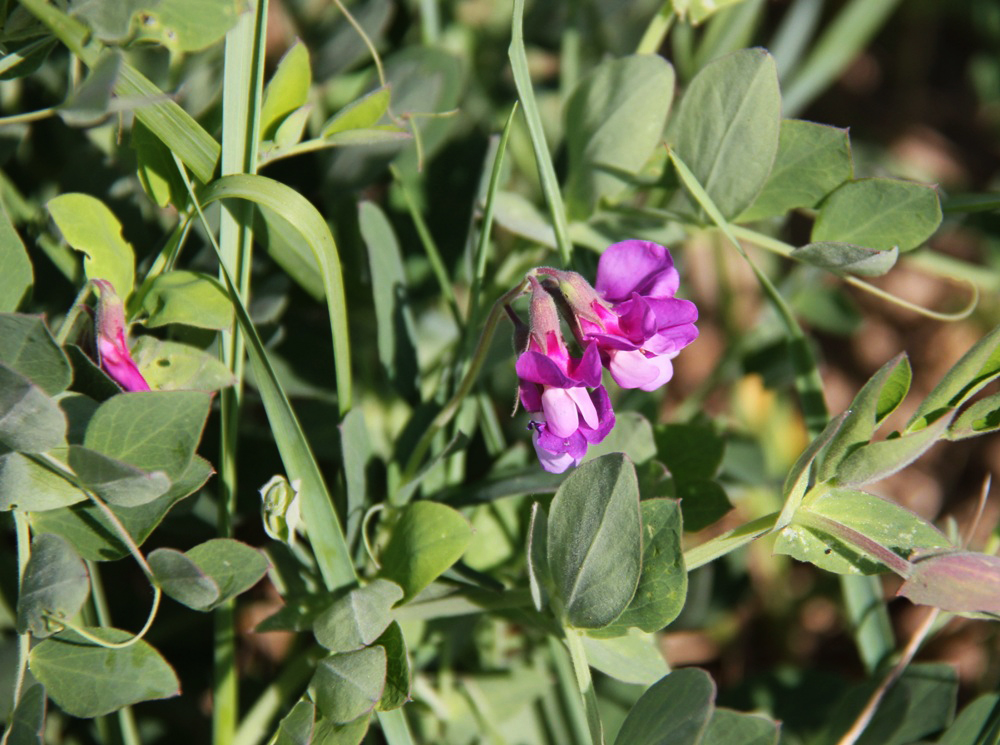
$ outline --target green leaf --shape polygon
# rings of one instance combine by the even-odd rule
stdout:
[[[724,709],[716,709],[713,713],[706,730],[699,745],[777,745],[779,734],[778,724],[772,720],[760,715],[746,714]]]
[[[655,632],[666,626],[678,616],[685,603],[687,588],[687,573],[685,568],[681,540],[682,532],[681,511],[677,502],[670,499],[647,499],[640,503],[643,537],[642,569],[636,592],[625,611],[604,631],[608,631],[636,627],[646,632]]]
[[[909,420],[904,431],[910,432],[920,430],[949,410],[958,408],[981,388],[1000,375],[1000,325],[989,332],[966,352],[952,367],[918,407]]]
[[[171,486],[171,482],[162,471],[148,472],[90,449],[77,445],[71,445],[69,449],[68,464],[85,487],[94,492],[109,504],[125,507],[132,507],[145,504],[165,494]]]
[[[118,79],[122,64],[122,55],[110,50],[105,50],[98,58],[86,77],[70,94],[66,101],[56,107],[59,116],[70,126],[92,126],[101,122],[110,114],[113,89]]]
[[[815,242],[792,250],[791,257],[804,263],[819,267],[839,274],[846,273],[861,276],[881,276],[888,272],[895,264],[898,257],[898,249],[894,245],[890,250],[868,248],[847,243],[827,242]]]
[[[265,177],[240,174],[214,180],[200,195],[205,204],[224,198],[241,198],[270,209],[295,228],[311,251],[320,269],[326,296],[333,342],[334,362],[340,408],[342,415],[350,408],[352,396],[350,363],[351,355],[347,323],[347,312],[340,260],[336,245],[326,221],[308,200],[290,187]],[[304,502],[308,517],[310,499]]]
[[[345,537],[349,545],[354,545],[360,529],[368,493],[366,469],[373,456],[373,452],[363,411],[359,409],[352,409],[344,418],[339,426],[346,495]]]
[[[5,208],[0,204],[0,312],[14,312],[21,304],[32,287],[34,282],[33,267],[23,243],[12,223]],[[1,340],[4,334],[0,334]]]
[[[628,605],[635,593],[641,570],[642,535],[640,522],[638,485],[634,468],[623,454],[612,454],[581,465],[563,482],[551,504],[547,534],[547,559],[555,591],[562,605],[565,622],[577,628],[600,628],[613,622]]]
[[[270,256],[292,279],[318,302],[324,301],[325,287],[321,268],[308,244],[304,240],[300,231],[277,213],[262,205],[255,211],[254,238],[260,241]]]
[[[277,128],[274,135],[274,144],[276,148],[291,147],[301,141],[313,109],[313,105],[305,105],[289,113]]]
[[[939,439],[943,439],[952,418],[951,414],[939,418],[932,424],[923,429],[896,437],[863,445],[854,450],[837,465],[834,480],[841,485],[861,485],[882,479],[904,468],[933,446]]]
[[[67,541],[56,534],[36,534],[31,542],[31,553],[22,578],[17,604],[17,633],[30,633],[36,639],[45,638],[62,629],[59,619],[72,619],[81,609],[89,594],[90,586],[89,574],[86,566]]]
[[[140,119],[136,119],[132,127],[130,143],[136,154],[138,168],[137,173],[144,190],[151,200],[161,208],[171,204],[179,208],[185,204],[187,197],[186,191],[170,151],[149,129]]]
[[[637,465],[641,465],[652,459],[657,453],[652,427],[647,419],[637,412],[626,411],[617,414],[614,428],[602,442],[588,448],[586,460],[590,460],[615,452],[624,453]]]
[[[670,424],[657,426],[655,430],[656,454],[658,459],[668,467],[672,476],[676,479],[684,480],[709,479],[715,477],[724,455],[725,441],[712,427],[698,424]]]
[[[36,683],[25,690],[21,696],[12,715],[9,726],[9,733],[6,737],[8,745],[43,745],[42,737],[45,726],[46,693],[43,685]]]
[[[960,551],[926,558],[916,561],[911,574],[898,591],[899,595],[909,598],[914,603],[934,606],[947,611],[959,613],[989,613],[1000,617],[1000,557],[980,553]]]
[[[46,393],[53,396],[65,390],[72,380],[72,372],[67,357],[55,341],[41,316],[36,316],[0,313],[0,362],[30,380]]]
[[[300,699],[280,722],[275,736],[274,745],[309,745],[313,740],[316,715],[316,708],[313,703],[305,699]]]
[[[691,82],[671,123],[669,138],[672,146],[706,191],[725,218],[735,218],[753,202],[764,187],[778,152],[781,117],[781,100],[774,60],[764,49],[750,49],[729,54],[706,65]]]
[[[337,723],[322,717],[317,721],[313,739],[310,745],[360,745],[368,730],[371,717],[370,713],[346,724]]]
[[[844,526],[906,559],[914,551],[929,551],[953,548],[950,541],[932,525],[915,514],[892,502],[868,493],[849,489],[836,488],[824,492],[812,499],[808,498],[800,509],[818,515]],[[870,574],[884,571],[885,567],[879,562],[862,552],[861,548],[827,533],[803,520],[801,516],[780,532],[775,543],[774,552],[812,563],[824,570],[841,574]]]
[[[383,567],[379,575],[396,583],[403,588],[407,602],[460,558],[472,540],[472,529],[466,518],[452,508],[436,502],[418,501],[407,505],[401,510],[381,559]]]
[[[526,547],[526,557],[530,592],[535,609],[540,612],[548,602],[549,590],[552,584],[552,579],[549,571],[547,557],[547,516],[545,511],[538,502],[532,504]]]
[[[144,8],[141,39],[154,39],[176,52],[195,52],[206,48],[218,42],[233,27],[244,7],[238,0],[156,0]]]
[[[923,243],[934,233],[942,219],[939,197],[934,188],[919,184],[891,179],[874,178],[852,181],[844,184],[831,194],[823,203],[813,227],[811,238],[813,242],[828,242],[845,243],[886,251],[896,248],[901,252],[912,250]]]
[[[744,0],[669,0],[678,18],[686,18],[694,25],[699,25],[720,10],[743,1]]]
[[[635,173],[641,169],[660,143],[673,98],[675,78],[673,68],[659,55],[634,55],[605,61],[595,68],[578,83],[566,103],[565,116],[569,172],[565,189],[570,216],[585,220],[602,198],[614,199],[628,187],[614,172]]]
[[[215,538],[198,545],[184,553],[219,587],[219,598],[208,610],[248,590],[262,578],[269,568],[269,562],[260,551],[242,542],[226,538]]]
[[[382,210],[374,202],[362,201],[358,208],[360,231],[367,248],[376,316],[379,358],[388,376],[402,396],[408,400],[417,399],[417,357],[414,345],[415,327],[407,295],[407,283],[400,248],[392,227]]]
[[[948,440],[959,440],[988,433],[1000,429],[1000,394],[995,394],[976,401],[961,412],[953,421],[948,430],[947,434]]]
[[[27,453],[40,453],[65,444],[67,422],[64,414],[57,403],[29,380],[4,365],[0,365],[0,447]]]
[[[64,238],[71,248],[85,254],[84,267],[87,279],[104,279],[110,281],[121,298],[126,299],[132,291],[134,272],[134,256],[132,246],[123,239],[121,223],[102,201],[86,194],[78,193],[66,193],[52,199],[45,205]]]
[[[981,695],[965,707],[938,741],[936,745],[986,745],[997,741],[1000,736],[1000,693],[987,693]]]
[[[350,652],[369,645],[384,633],[392,621],[391,608],[403,598],[403,590],[398,584],[382,579],[375,579],[368,585],[351,591],[337,601],[315,621],[313,628],[317,641],[332,652]]]
[[[377,705],[378,711],[388,711],[397,709],[410,701],[411,679],[410,665],[405,640],[401,629],[398,623],[393,621],[375,643],[385,649],[387,662],[386,681],[382,696]]]
[[[225,290],[214,277],[200,272],[181,270],[175,270],[158,275],[152,280],[142,302],[142,309],[148,316],[143,323],[151,329],[174,323],[202,328],[227,330],[231,328],[233,319],[232,306]]]
[[[279,124],[290,113],[306,104],[312,79],[308,47],[297,39],[280,60],[264,91],[264,97],[260,113],[260,125],[261,139],[267,140],[273,139]]]
[[[670,672],[668,665],[657,647],[657,639],[651,634],[632,628],[626,634],[611,638],[596,638],[586,635],[582,636],[582,643],[586,653],[588,664],[601,672],[623,682],[648,686],[654,683]]]
[[[653,685],[637,700],[624,721],[615,740],[615,745],[697,745],[707,725],[712,712],[715,693],[714,683],[707,673],[694,667],[673,671]]]
[[[313,740],[316,715],[316,708],[313,703],[305,699],[300,699],[291,710],[280,722],[275,736],[274,745],[309,745]]]
[[[169,548],[154,549],[148,556],[147,560],[152,570],[157,583],[164,593],[181,603],[196,610],[208,610],[220,600],[220,589],[217,583],[202,570],[197,563],[183,553]]]
[[[321,137],[325,139],[342,132],[370,129],[386,114],[390,101],[390,87],[386,86],[377,89],[346,105],[325,124],[321,131]]]
[[[40,512],[69,506],[87,499],[86,494],[71,483],[51,470],[16,452],[8,452],[0,455],[0,511],[17,510],[24,512]]]
[[[776,524],[776,529],[780,529],[789,523],[814,481],[814,463],[823,449],[841,427],[848,413],[844,412],[829,421],[823,430],[806,448],[799,456],[787,475],[783,485],[782,493],[785,499],[783,507]]]
[[[947,726],[954,717],[958,681],[955,669],[950,664],[916,663],[909,666],[895,684],[889,689],[864,732],[857,740],[858,745],[912,745]],[[854,721],[868,702],[877,681],[873,681],[851,691],[839,707],[834,711],[830,720],[838,725],[830,730],[831,741],[837,741]]]
[[[384,689],[386,673],[386,649],[380,646],[372,646],[353,652],[332,655],[320,661],[309,685],[310,696],[326,718],[338,723],[348,723],[372,711],[380,699]]]
[[[214,392],[233,385],[235,378],[226,365],[214,355],[192,346],[178,342],[161,340],[151,335],[144,335],[137,340],[132,350],[133,359],[147,382],[154,391],[192,390],[206,392]]]
[[[111,649],[85,643],[73,632],[64,632],[58,636],[44,640],[32,649],[29,659],[30,670],[44,686],[49,696],[65,712],[76,717],[90,718],[110,713],[139,702],[173,697],[180,694],[179,683],[173,669],[153,647],[142,639],[125,648]],[[120,642],[133,637],[129,632],[107,628],[87,628],[88,632],[111,642]]]
[[[202,392],[174,391],[170,392],[140,392],[120,394],[101,404],[90,420],[84,440],[85,446],[148,471],[161,470],[173,481],[184,473],[195,454],[210,407],[211,395]]]
[[[691,481],[682,481],[675,484],[675,495],[680,501],[686,532],[696,532],[714,524],[734,507],[722,486],[717,481],[705,479]]]
[[[848,130],[795,119],[781,120],[778,153],[763,190],[750,207],[739,216],[738,222],[748,222],[785,214],[793,209],[816,207],[824,197],[854,175]]]
[[[878,427],[900,404],[908,392],[912,376],[910,365],[906,353],[901,353],[883,365],[865,384],[853,399],[838,430],[824,447],[822,453],[822,464],[818,473],[819,480],[824,481],[832,477],[844,459],[857,449],[867,444]]]
[[[67,508],[53,509],[43,512],[31,513],[30,517],[33,529],[37,532],[51,532],[64,536],[84,559],[96,561],[121,559],[130,552],[117,536],[116,530],[97,507],[88,502]],[[165,495],[147,504],[135,507],[112,507],[112,511],[116,514],[137,545],[141,546],[171,508],[178,502],[203,486],[213,472],[211,464],[196,455],[181,477],[174,480],[170,489]],[[76,489],[75,493],[82,499],[84,495]]]

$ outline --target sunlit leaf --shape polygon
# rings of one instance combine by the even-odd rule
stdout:
[[[280,60],[264,91],[264,98],[260,114],[261,139],[273,139],[278,126],[285,117],[306,103],[312,79],[308,47],[297,39]]]
[[[174,323],[209,329],[230,329],[233,319],[232,306],[224,289],[216,279],[204,273],[184,270],[174,270],[155,277],[143,297],[142,309],[148,316],[142,321],[145,326],[152,328]]]

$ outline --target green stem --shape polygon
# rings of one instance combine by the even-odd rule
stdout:
[[[522,294],[528,286],[526,278],[516,287],[499,298],[494,304],[486,320],[481,337],[464,376],[455,393],[434,419],[415,447],[406,465],[400,485],[400,488],[413,479],[436,434],[454,417],[466,396],[470,391],[488,354],[490,342],[497,324],[502,316],[504,307]]]
[[[153,585],[154,594],[151,608],[146,621],[142,629],[130,638],[121,642],[110,642],[90,633],[83,628],[67,620],[53,617],[46,617],[73,631],[94,645],[112,649],[122,649],[131,646],[144,637],[151,627],[157,615],[162,595],[162,590],[158,586]]]
[[[656,54],[662,45],[675,18],[672,0],[667,0],[650,22],[636,50],[636,54]]]
[[[60,325],[55,338],[56,343],[61,347],[64,346],[76,320],[82,310],[84,302],[92,290],[91,282],[87,281],[77,295],[70,309]]]
[[[690,571],[713,561],[769,533],[775,526],[780,513],[773,512],[722,534],[684,552],[684,559],[686,570]]]
[[[24,573],[30,558],[30,528],[26,515],[19,511],[13,511],[17,543],[19,596],[23,587]],[[18,635],[18,651],[17,664],[13,684],[11,712],[12,717],[20,700],[27,671],[31,640],[30,634],[26,632]],[[6,745],[12,729],[12,721],[6,728],[0,741],[0,745]]]
[[[294,697],[298,696],[314,671],[317,651],[325,651],[315,647],[296,654],[285,664],[277,678],[266,688],[243,718],[234,736],[233,745],[257,745],[264,740],[272,722],[277,715]]]
[[[571,641],[570,637],[575,635],[575,631],[567,629],[565,633],[565,645],[561,644],[555,637],[549,636],[549,649],[551,653],[564,703],[569,713],[569,723],[573,731],[573,741],[582,745],[603,745],[603,737],[600,720],[596,721],[597,729],[595,738],[593,715],[596,716],[596,711],[592,712],[587,703],[587,691],[593,694],[593,682],[590,678],[590,667],[579,636]]]
[[[16,124],[27,123],[37,121],[51,117],[57,113],[57,109],[52,107],[5,117],[0,117],[0,127],[8,126]]]

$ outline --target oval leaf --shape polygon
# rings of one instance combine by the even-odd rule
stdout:
[[[81,193],[68,193],[55,197],[45,205],[67,243],[75,250],[85,254],[84,267],[88,279],[104,279],[111,282],[117,294],[123,299],[128,297],[133,288],[134,266],[134,256],[132,246],[122,238],[122,225],[108,207],[100,199]]]
[[[579,628],[598,628],[609,625],[628,605],[634,595],[640,574],[642,544],[637,477],[631,462],[623,454],[611,454],[582,465],[563,482],[552,502],[547,534],[547,558],[555,592],[561,601],[566,623]]]
[[[142,639],[124,648],[111,649],[84,643],[76,634],[65,632],[57,637],[46,639],[32,649],[29,659],[30,669],[37,679],[44,684],[49,695],[58,706],[72,716],[90,718],[110,713],[139,702],[167,698],[180,694],[179,683],[173,669],[153,647]],[[105,628],[88,628],[87,631],[108,641],[120,642],[132,637],[128,632]]]
[[[380,699],[384,690],[386,674],[386,650],[380,646],[372,646],[353,652],[332,655],[320,661],[309,685],[310,696],[325,717],[337,723],[350,722],[372,711]]]
[[[781,101],[774,59],[763,48],[737,51],[709,63],[695,76],[681,101],[668,133],[672,146],[707,192],[724,217],[733,219],[752,203],[765,185],[778,152],[781,115]]]
[[[65,415],[56,402],[27,378],[0,364],[0,445],[14,451],[30,453],[41,453],[65,444],[67,421]]]
[[[812,230],[811,241],[845,243],[886,251],[896,248],[901,252],[912,250],[928,239],[941,223],[942,215],[938,194],[932,187],[894,179],[874,178],[848,182],[837,189],[824,201]]]
[[[157,276],[152,281],[142,298],[142,309],[148,316],[144,322],[147,327],[154,328],[173,323],[208,329],[227,330],[233,325],[233,310],[226,291],[215,278],[203,273],[184,270],[174,270]]]
[[[9,452],[0,456],[0,511],[9,510],[17,510],[30,513],[38,513],[76,504],[88,498],[84,492],[59,475],[16,452]]]
[[[138,339],[132,350],[133,358],[143,376],[152,389],[158,391],[190,390],[210,392],[234,385],[235,378],[226,365],[216,356],[196,347],[177,342],[161,340],[146,334]]]
[[[262,578],[269,568],[269,563],[260,551],[242,542],[226,538],[217,538],[205,542],[187,551],[185,555],[195,563],[201,571],[219,587],[219,598],[208,609],[214,608],[219,604],[242,593],[254,585]]]
[[[165,494],[171,486],[171,482],[162,471],[148,472],[79,445],[71,445],[69,451],[69,464],[84,486],[96,493],[109,504],[127,507],[136,506],[147,503]]]
[[[397,622],[392,622],[375,643],[386,650],[387,667],[385,688],[377,706],[379,711],[388,711],[396,709],[402,706],[410,700],[411,678],[411,673],[406,644],[401,628]]]
[[[675,78],[673,68],[659,55],[634,55],[602,62],[579,82],[567,101],[565,114],[569,172],[566,188],[567,203],[571,216],[583,219],[589,216],[601,198],[614,198],[628,186],[615,172],[633,174],[639,171],[659,145],[673,98]]]
[[[45,533],[34,536],[31,542],[31,554],[23,575],[17,606],[17,633],[29,632],[36,638],[45,638],[62,629],[58,619],[70,619],[78,613],[89,594],[89,575],[86,566],[67,541],[58,535]]]
[[[72,380],[72,372],[66,355],[55,341],[41,316],[37,316],[0,313],[0,363],[27,378],[46,393],[53,396],[65,390]],[[3,273],[3,258],[0,256],[0,277]]]
[[[791,257],[804,263],[839,273],[846,273],[862,276],[880,276],[885,274],[895,265],[899,252],[896,245],[887,250],[871,248],[840,242],[814,242],[792,250]]]
[[[915,460],[944,436],[952,418],[952,414],[941,417],[926,428],[894,438],[869,443],[854,450],[837,465],[835,479],[839,485],[860,485],[879,480],[893,474]]]
[[[466,518],[452,508],[436,502],[419,501],[410,504],[403,508],[382,557],[383,566],[381,576],[394,582],[403,588],[406,600],[410,600],[442,573],[450,567],[462,556],[472,539],[472,528]]]
[[[715,689],[712,679],[705,671],[693,668],[687,668],[672,672],[653,685],[637,700],[624,721],[615,740],[615,745],[696,745],[712,713]]]
[[[627,634],[613,638],[601,639],[583,635],[582,640],[588,663],[594,668],[620,681],[647,686],[652,684],[670,672],[668,665],[657,647],[656,638],[651,634],[642,632],[637,629],[631,629]]]
[[[399,585],[384,579],[377,579],[364,587],[353,590],[335,602],[329,609],[316,619],[313,629],[317,640],[322,646],[334,652],[354,651],[370,644],[382,635],[392,621],[391,607],[403,598],[403,590]]]
[[[280,61],[265,89],[260,115],[260,130],[262,139],[273,139],[278,126],[285,117],[306,103],[312,78],[308,47],[297,39]]]
[[[147,558],[157,583],[166,594],[181,603],[196,610],[209,610],[220,598],[220,589],[214,580],[206,575],[194,561],[184,554],[172,549],[162,548],[151,552]]]

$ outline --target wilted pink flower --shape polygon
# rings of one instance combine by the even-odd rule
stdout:
[[[622,387],[652,391],[666,383],[673,375],[672,359],[699,335],[694,323],[698,318],[697,307],[689,301],[673,297],[680,281],[668,249],[649,241],[631,240],[615,244],[606,249],[599,260],[595,287],[591,288],[579,275],[569,272],[552,272],[577,321],[581,343],[595,341],[600,350],[601,357],[615,381]]]
[[[614,424],[614,416],[608,396],[601,383],[601,364],[596,344],[587,344],[581,359],[571,357],[559,329],[559,316],[553,299],[534,277],[529,277],[532,292],[530,333],[527,347],[517,359],[515,369],[520,379],[519,388],[520,401],[527,411],[535,415],[532,422],[533,442],[543,468],[556,474],[580,463],[589,445],[603,440]]]
[[[124,307],[112,284],[105,279],[92,280],[99,291],[99,297],[96,320],[96,340],[98,364],[108,375],[126,391],[148,391],[150,388],[131,357],[126,341]]]

